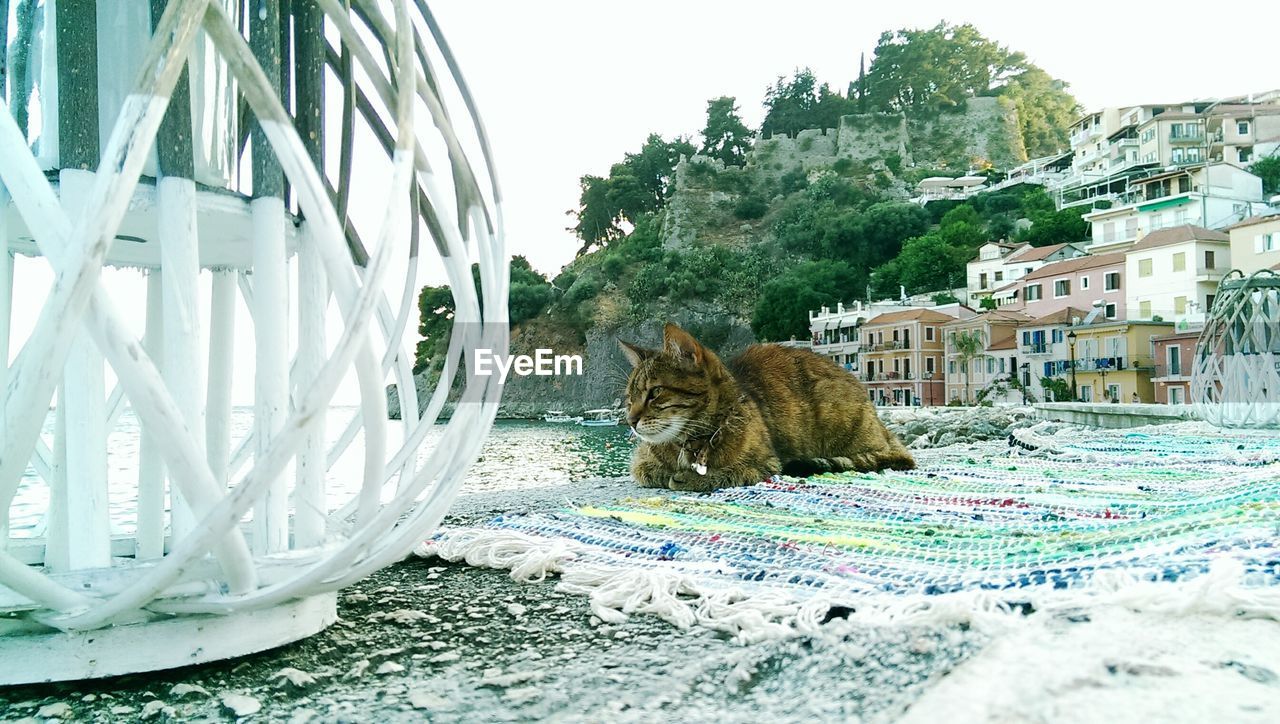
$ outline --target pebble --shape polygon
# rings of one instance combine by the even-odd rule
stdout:
[[[506,606],[506,610],[513,616],[519,617],[524,616],[527,611],[527,607],[519,603],[511,603]]]
[[[413,690],[408,693],[408,699],[410,704],[414,709],[441,710],[451,708],[450,702],[446,699],[432,692],[423,690]]]
[[[198,695],[204,697],[210,697],[211,695],[205,688],[198,685],[185,683],[178,683],[171,688],[169,692],[169,696],[174,698],[181,699],[193,695]]]
[[[300,708],[293,711],[289,719],[289,724],[306,724],[320,717],[320,713],[314,710],[307,708]]]
[[[149,719],[159,716],[172,717],[176,715],[176,710],[160,700],[153,700],[144,705],[140,715],[141,719]]]
[[[39,709],[36,716],[42,719],[62,719],[71,718],[73,714],[72,708],[66,702],[59,702],[46,705]]]
[[[409,609],[400,609],[384,615],[384,620],[394,621],[395,623],[406,624],[422,620],[427,618],[427,614],[419,610]]]
[[[241,694],[230,692],[224,692],[220,694],[219,699],[223,707],[237,717],[246,717],[257,713],[261,710],[262,706],[259,700],[253,697]]]
[[[292,667],[284,667],[269,678],[272,680],[280,680],[280,686],[291,686],[298,689],[306,688],[317,683],[317,679],[309,673]]]
[[[118,705],[110,708],[109,712],[114,715],[121,716],[132,714],[138,711],[136,707],[124,705]]]
[[[387,661],[382,664],[376,669],[375,673],[379,675],[383,675],[395,673],[399,673],[405,671],[405,667],[398,663],[391,661]]]

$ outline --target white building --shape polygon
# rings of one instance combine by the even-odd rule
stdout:
[[[1129,181],[1131,190],[1120,199],[1122,203],[1086,214],[1083,218],[1092,224],[1092,241],[1088,248],[1089,253],[1123,250],[1146,234],[1161,229],[1188,224],[1213,229],[1222,229],[1264,210],[1261,179],[1236,165],[1225,162],[1176,168]]]
[[[1125,259],[1127,285],[1125,295],[1128,320],[1152,320],[1172,322],[1180,329],[1203,324],[1206,311],[1211,307],[1219,282],[1231,268],[1230,237],[1225,233],[1191,225],[1183,225],[1153,232],[1145,236],[1126,252]]]
[[[1009,288],[1010,283],[1016,281],[1050,263],[1076,257],[1085,254],[1080,245],[1066,243],[1040,247],[1034,247],[1027,243],[1012,244],[1000,242],[989,242],[979,248],[977,256],[967,264],[967,287],[970,306],[976,306],[984,298],[989,297],[999,290]]]

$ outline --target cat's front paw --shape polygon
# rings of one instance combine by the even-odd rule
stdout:
[[[672,474],[667,487],[671,490],[676,491],[699,492],[708,492],[716,488],[709,476],[703,475],[692,469],[687,470],[680,470]]]

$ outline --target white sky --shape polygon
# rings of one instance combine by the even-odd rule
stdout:
[[[1239,94],[1280,87],[1275,37],[1280,4],[1248,3],[1242,5],[1119,3],[939,2],[931,0],[891,3],[815,2],[731,2],[720,0],[623,2],[480,0],[439,0],[431,5],[460,61],[492,137],[506,197],[509,248],[550,274],[572,259],[578,245],[564,228],[572,223],[563,213],[576,205],[581,174],[605,174],[624,152],[637,150],[648,132],[694,135],[702,128],[708,98],[735,95],[747,124],[756,128],[762,118],[761,100],[766,86],[798,66],[810,66],[819,79],[842,91],[857,74],[859,53],[872,51],[881,30],[931,26],[942,20],[973,23],[984,35],[1023,53],[1053,76],[1066,80],[1085,108]]]

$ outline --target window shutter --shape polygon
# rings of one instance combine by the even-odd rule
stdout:
[[[1262,253],[1264,244],[1264,235],[1258,234],[1260,235],[1255,236],[1254,245],[1254,253]]]

